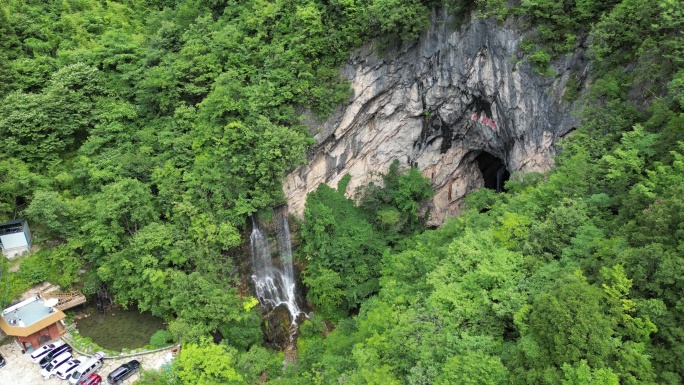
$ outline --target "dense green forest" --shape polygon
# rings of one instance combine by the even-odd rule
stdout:
[[[684,3],[680,0],[299,0],[61,0],[0,0],[0,220],[28,217],[42,250],[22,260],[18,272],[2,277],[2,305],[33,284],[47,279],[92,295],[107,284],[118,303],[162,316],[185,347],[170,371],[143,373],[142,384],[578,384],[678,384],[684,382],[684,53]],[[323,185],[308,197],[297,254],[308,299],[315,309],[300,328],[297,364],[283,365],[283,354],[265,348],[255,301],[241,287],[236,267],[249,215],[267,216],[284,199],[280,183],[285,173],[303,162],[312,140],[303,122],[306,114],[324,118],[349,96],[349,86],[339,79],[338,68],[354,48],[372,39],[380,48],[396,40],[411,41],[427,28],[433,7],[446,7],[458,24],[476,16],[515,22],[526,36],[521,45],[528,63],[550,77],[549,62],[588,41],[593,83],[581,100],[582,126],[562,142],[554,172],[514,176],[503,194],[484,189],[468,197],[468,211],[437,229],[425,230],[420,203],[431,196],[429,185],[417,170],[394,167],[377,183],[362,188],[354,201],[344,196],[348,177],[336,189]]]

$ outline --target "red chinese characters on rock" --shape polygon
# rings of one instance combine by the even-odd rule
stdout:
[[[490,119],[483,115],[480,119],[477,114],[478,113],[476,113],[471,116],[471,120],[478,122],[493,129],[494,130],[496,130],[497,126],[494,120]]]

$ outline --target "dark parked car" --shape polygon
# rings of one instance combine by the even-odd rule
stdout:
[[[0,355],[0,368],[4,367],[6,365],[6,361],[2,355]]]
[[[61,354],[65,352],[71,352],[72,350],[71,346],[65,344],[58,347],[54,349],[48,353],[40,360],[39,364],[41,368],[43,368],[50,364],[51,361],[55,358]]]
[[[110,373],[107,378],[107,382],[110,384],[119,384],[123,382],[127,378],[139,370],[140,362],[136,360],[132,360],[120,366]]]
[[[82,382],[79,384],[86,385],[98,385],[102,383],[102,379],[100,375],[93,373],[86,379]]]

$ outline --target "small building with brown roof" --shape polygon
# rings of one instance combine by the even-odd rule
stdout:
[[[39,296],[35,296],[3,310],[0,319],[0,327],[7,336],[14,336],[15,340],[22,350],[22,352],[31,351],[38,348],[43,344],[64,334],[66,330],[62,321],[65,317],[64,313]]]

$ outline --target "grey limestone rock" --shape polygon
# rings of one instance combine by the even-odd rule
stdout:
[[[485,185],[481,167],[476,159],[484,151],[499,159],[511,174],[518,175],[529,171],[543,172],[552,167],[557,141],[578,125],[578,119],[572,112],[574,105],[563,98],[570,78],[573,87],[579,84],[580,92],[586,84],[588,62],[582,47],[552,63],[555,76],[537,74],[528,63],[520,63],[518,47],[522,39],[512,20],[500,25],[494,20],[473,18],[458,27],[441,11],[434,11],[431,26],[418,41],[389,49],[380,54],[371,43],[356,51],[348,60],[341,73],[349,80],[353,93],[349,101],[324,122],[310,124],[316,143],[309,156],[308,164],[298,168],[287,176],[284,187],[290,211],[302,215],[307,194],[323,182],[333,186],[348,172],[352,178],[346,194],[352,195],[355,188],[379,177],[396,158],[403,167],[414,166],[430,179],[436,194],[430,203],[431,225],[440,225],[448,216],[456,216],[463,208],[463,196]]]

